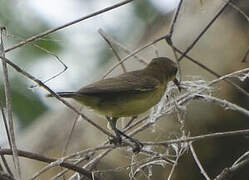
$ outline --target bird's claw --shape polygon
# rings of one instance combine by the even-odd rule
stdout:
[[[135,143],[135,147],[132,148],[133,153],[137,154],[138,153],[142,150],[143,146],[144,145],[140,142],[138,141],[133,142]]]
[[[114,137],[109,139],[110,144],[119,145],[122,143],[122,138],[120,137]]]

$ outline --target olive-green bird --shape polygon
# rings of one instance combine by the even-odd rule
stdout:
[[[168,82],[172,80],[176,83],[176,78],[177,68],[176,63],[165,57],[159,57],[153,59],[144,69],[125,73],[118,76],[98,81],[82,88],[75,92],[57,92],[58,95],[64,98],[72,98],[84,105],[98,112],[106,117],[111,127],[114,131],[116,135],[116,143],[121,143],[121,135],[132,140],[134,143],[134,140],[116,128],[116,123],[119,117],[124,117],[135,116],[144,112],[145,112],[158,103],[161,99],[165,92]]]

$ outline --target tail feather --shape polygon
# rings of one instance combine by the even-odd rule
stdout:
[[[56,92],[57,95],[64,98],[71,98],[79,95],[77,94],[79,93],[73,92]],[[47,97],[54,97],[50,94],[48,94]]]

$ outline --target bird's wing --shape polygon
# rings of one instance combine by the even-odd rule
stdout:
[[[137,93],[142,92],[151,91],[159,87],[160,83],[158,80],[152,77],[149,77],[143,74],[139,71],[133,71],[135,72],[126,73],[114,78],[110,78],[99,81],[84,87],[77,92],[87,95],[115,93],[127,92],[128,91],[131,93]]]

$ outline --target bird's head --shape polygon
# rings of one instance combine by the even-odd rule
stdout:
[[[168,58],[164,57],[153,58],[152,60],[148,65],[146,68],[148,71],[153,72],[154,75],[160,80],[167,81],[174,80],[178,69],[177,68],[177,64]]]

